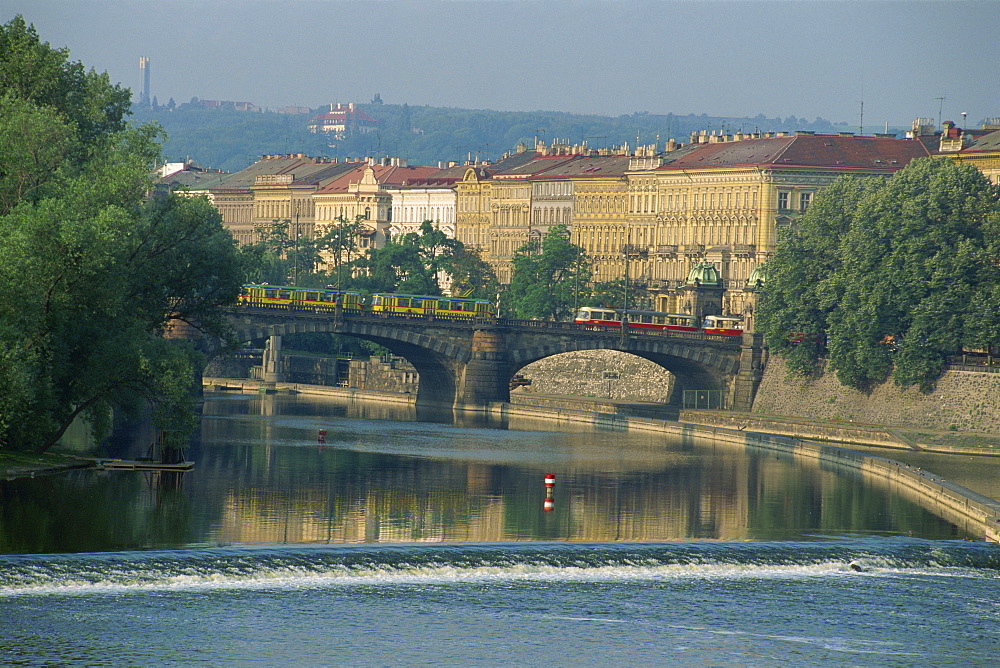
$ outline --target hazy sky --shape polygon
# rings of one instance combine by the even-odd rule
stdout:
[[[331,102],[369,102],[377,92],[385,102],[500,110],[548,110],[616,115],[634,112],[752,116],[797,116],[858,124],[862,99],[866,132],[888,123],[907,126],[916,116],[961,120],[961,112],[968,112],[968,126],[1000,113],[1000,1],[956,2],[826,2],[519,0],[1,0],[0,21],[19,13],[35,25],[44,41],[71,49],[71,58],[110,75],[112,79],[141,93],[138,58],[147,55],[151,62],[151,92],[162,103],[200,98],[248,101],[270,109],[290,104],[314,107]]]

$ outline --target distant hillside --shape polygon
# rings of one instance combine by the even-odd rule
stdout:
[[[662,143],[671,138],[686,143],[691,133],[701,131],[723,133],[809,130],[822,133],[857,130],[842,123],[834,124],[824,119],[770,118],[761,115],[751,118],[712,117],[707,115],[658,115],[644,112],[614,117],[553,112],[507,112],[374,103],[357,106],[379,122],[379,131],[345,139],[330,146],[326,137],[309,132],[306,126],[313,114],[288,114],[199,108],[188,104],[172,109],[134,109],[134,122],[158,121],[169,135],[163,150],[170,160],[191,159],[202,166],[237,172],[265,154],[294,153],[341,158],[366,156],[407,158],[411,165],[432,165],[442,161],[465,161],[468,157],[495,160],[521,142],[531,147],[536,137],[550,143],[556,139],[572,144],[586,142],[592,148]]]

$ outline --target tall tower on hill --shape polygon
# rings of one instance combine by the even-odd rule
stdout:
[[[139,57],[139,68],[143,83],[142,94],[140,101],[141,105],[146,106],[150,105],[151,101],[150,94],[150,76],[149,57]]]

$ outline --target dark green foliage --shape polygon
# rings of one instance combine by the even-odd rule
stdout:
[[[365,292],[394,292],[425,295],[442,295],[440,280],[446,275],[450,277],[454,292],[479,297],[490,297],[496,290],[496,281],[487,264],[458,240],[448,238],[429,221],[423,221],[420,234],[409,233],[399,238],[390,239],[383,248],[369,250],[366,256],[356,261],[355,266],[362,270],[354,282]]]
[[[776,256],[767,264],[767,279],[758,314],[758,324],[773,351],[786,357],[792,369],[803,373],[814,368],[824,353],[843,384],[864,390],[891,377],[902,386],[917,384],[929,391],[943,369],[946,357],[964,348],[1000,344],[1000,193],[975,168],[945,159],[926,159],[913,162],[887,181],[842,179],[819,194],[807,213],[793,227],[781,232]]]
[[[171,317],[196,323],[211,333],[224,334],[216,306],[234,301],[243,279],[243,264],[215,209],[205,200],[170,196],[146,198],[152,190],[151,169],[159,158],[156,127],[126,128],[122,122],[129,93],[107,83],[107,76],[84,72],[80,64],[66,62],[66,51],[50,49],[19,17],[0,28],[0,286],[0,429],[0,448],[43,451],[55,443],[77,415],[88,418],[100,434],[113,409],[151,405],[156,424],[181,441],[195,424],[191,391],[196,357],[190,348],[163,340],[161,333]]]
[[[589,265],[585,260],[583,249],[569,241],[569,234],[565,225],[552,226],[540,244],[530,243],[517,250],[512,260],[513,270],[510,285],[505,302],[518,318],[534,318],[558,320],[571,317],[574,304],[578,302],[579,293],[589,282],[591,277]]]

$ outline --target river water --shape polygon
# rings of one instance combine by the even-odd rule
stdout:
[[[957,528],[857,475],[740,448],[653,435],[587,430],[563,434],[545,422],[462,420],[386,405],[354,405],[299,395],[209,395],[200,437],[188,454],[197,467],[183,475],[91,470],[0,483],[0,663],[18,665],[722,665],[1000,665],[1000,548],[964,536]],[[149,440],[117,443],[117,456],[141,456]],[[555,475],[555,488],[544,487],[545,474]]]

